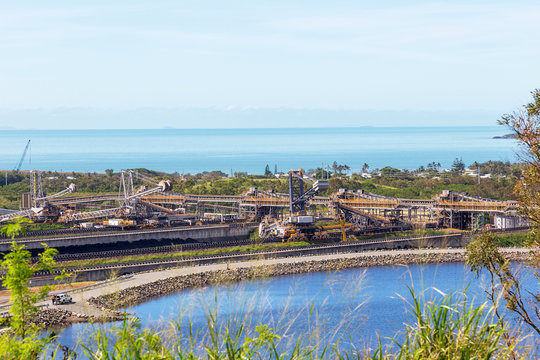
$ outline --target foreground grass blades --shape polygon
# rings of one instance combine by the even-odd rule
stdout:
[[[299,336],[293,346],[286,349],[280,347],[280,336],[270,327],[262,324],[255,327],[254,331],[249,329],[245,321],[231,320],[223,328],[217,325],[216,313],[209,311],[207,315],[207,333],[202,339],[194,334],[190,326],[187,334],[182,334],[180,324],[173,323],[175,338],[170,343],[170,334],[166,331],[157,332],[147,329],[142,329],[138,320],[126,318],[121,325],[107,330],[101,329],[93,333],[91,344],[79,344],[85,356],[92,360],[149,359],[210,359],[215,360],[228,359],[353,359],[394,360],[431,359],[435,360],[452,359],[524,359],[528,356],[527,349],[520,348],[520,339],[511,336],[512,341],[507,341],[503,335],[510,333],[504,324],[493,315],[494,308],[484,304],[477,305],[462,294],[445,294],[435,289],[440,294],[428,300],[424,296],[424,292],[417,294],[413,288],[409,288],[410,293],[406,300],[409,305],[413,321],[406,325],[404,331],[391,340],[393,345],[385,346],[380,339],[378,348],[371,350],[340,349],[339,343],[325,344],[313,346]],[[65,358],[73,358],[73,353]]]

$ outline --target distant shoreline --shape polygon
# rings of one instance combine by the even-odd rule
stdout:
[[[500,136],[495,136],[491,138],[495,139],[515,139],[517,138],[516,134],[512,133],[508,134],[507,134]]]

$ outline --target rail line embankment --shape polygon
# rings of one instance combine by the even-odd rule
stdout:
[[[318,255],[352,253],[365,251],[422,248],[457,248],[463,246],[468,240],[467,234],[454,234],[423,236],[409,236],[389,238],[381,238],[335,243],[272,249],[238,253],[194,256],[183,258],[174,258],[156,259],[141,261],[112,263],[100,265],[72,268],[66,269],[73,274],[73,278],[77,281],[100,281],[115,276],[176,267],[182,267],[199,266],[217,263],[229,263],[234,262],[267,259],[314,256]],[[32,279],[32,285],[37,286],[52,283],[55,276],[62,272],[58,270],[54,273],[43,272],[35,274],[36,278]]]
[[[252,260],[184,267],[139,273],[128,277],[71,293],[75,303],[69,305],[49,306],[49,309],[61,309],[70,316],[56,317],[60,319],[65,318],[67,322],[96,321],[106,321],[117,320],[122,315],[115,310],[185,289],[214,284],[221,284],[245,280],[311,272],[336,271],[360,267],[459,262],[465,261],[466,256],[465,249],[420,249],[392,250],[340,253],[281,258]],[[525,261],[529,255],[529,249],[515,249],[501,249],[508,259],[514,261]],[[46,323],[52,326],[65,325],[66,323],[55,323],[53,319],[48,319]],[[57,314],[53,310],[50,314]],[[43,301],[41,305],[48,303]]]

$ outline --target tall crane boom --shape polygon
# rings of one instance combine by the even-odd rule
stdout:
[[[22,155],[20,160],[18,164],[14,169],[15,171],[19,171],[25,158],[25,157],[30,146],[31,140],[28,140],[28,141]]]

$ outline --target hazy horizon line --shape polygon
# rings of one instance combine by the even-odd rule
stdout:
[[[282,126],[274,127],[171,127],[167,126],[163,127],[156,127],[112,128],[21,128],[0,126],[0,131],[99,131],[103,130],[112,131],[152,130],[277,130],[281,129],[286,130],[326,129],[350,129],[373,128],[492,128],[502,126],[497,124],[489,125],[452,125],[444,124],[438,125],[370,125],[348,126],[304,126],[286,127]]]

